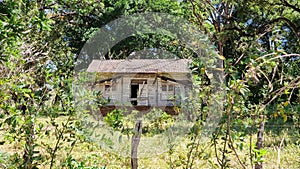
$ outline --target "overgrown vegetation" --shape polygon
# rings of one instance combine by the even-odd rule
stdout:
[[[221,120],[215,132],[209,136],[210,140],[204,143],[201,141],[203,128],[209,111],[211,93],[210,82],[211,75],[207,71],[207,65],[196,59],[182,42],[168,36],[148,34],[133,36],[117,44],[104,58],[126,58],[133,52],[148,48],[164,49],[182,58],[193,58],[193,70],[196,102],[189,103],[188,107],[197,105],[197,109],[188,110],[196,120],[180,144],[169,144],[168,151],[154,157],[139,159],[140,168],[300,168],[300,91],[300,46],[300,3],[292,0],[250,1],[245,0],[233,1],[200,1],[196,0],[182,1],[165,0],[145,1],[103,0],[63,1],[43,0],[45,1],[11,0],[0,0],[0,148],[0,168],[130,168],[130,159],[105,150],[96,143],[91,141],[83,131],[81,121],[75,113],[78,106],[71,91],[75,66],[79,52],[87,40],[93,36],[97,30],[117,18],[139,12],[165,12],[185,19],[205,33],[219,55],[224,67],[227,93]],[[165,131],[174,124],[175,118],[159,110],[146,114],[143,131],[145,136],[152,137]],[[105,121],[115,129],[130,136],[135,123],[130,116],[124,115],[122,111],[116,110],[105,117]],[[98,98],[101,92],[95,94],[100,104],[106,104]]]

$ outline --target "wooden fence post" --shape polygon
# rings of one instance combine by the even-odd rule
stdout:
[[[138,167],[138,154],[137,156],[138,152],[138,146],[139,144],[142,131],[142,120],[137,120],[136,122],[134,134],[133,133],[131,144],[131,169],[137,169]]]

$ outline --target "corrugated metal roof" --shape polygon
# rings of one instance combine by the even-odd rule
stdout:
[[[97,72],[118,73],[170,73],[174,72],[181,73],[189,73],[188,64],[192,61],[188,59],[130,59],[128,60],[93,60],[90,64],[87,70],[87,72]]]

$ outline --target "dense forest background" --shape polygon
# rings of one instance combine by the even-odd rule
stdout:
[[[300,162],[300,58],[300,2],[296,0],[241,0],[237,1],[217,0],[149,0],[134,1],[130,0],[36,0],[0,0],[0,145],[0,168],[130,168],[130,158],[120,157],[116,154],[105,152],[81,133],[81,124],[75,113],[75,102],[71,91],[75,64],[79,54],[85,43],[102,27],[120,17],[142,12],[161,12],[183,18],[203,32],[214,47],[223,63],[227,94],[222,119],[216,131],[211,137],[211,141],[206,145],[199,144],[198,139],[200,135],[195,126],[199,129],[205,121],[205,104],[199,112],[203,118],[197,122],[187,137],[188,141],[182,145],[184,150],[172,150],[156,158],[159,166],[154,168],[264,168],[300,168]],[[148,48],[157,48],[172,52],[180,57],[184,44],[169,37],[153,34],[146,34],[130,37],[114,46],[106,58],[126,58],[133,52]],[[207,76],[204,70],[206,65],[195,60],[193,72],[199,78],[196,85],[200,88],[206,85]],[[141,159],[139,165],[143,168],[152,168],[154,159]],[[199,98],[207,91],[200,91]]]

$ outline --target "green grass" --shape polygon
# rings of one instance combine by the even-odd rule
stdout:
[[[300,168],[300,144],[296,141],[300,139],[297,135],[293,135],[293,131],[287,130],[283,130],[279,133],[275,133],[269,130],[264,133],[264,148],[267,152],[264,156],[264,168],[269,169],[287,168],[292,169],[296,169]],[[99,139],[97,141],[87,142],[77,142],[70,155],[77,164],[84,163],[85,166],[88,166],[100,168],[104,167],[108,168],[119,169],[130,168],[130,157],[127,156],[120,156],[117,150],[113,151],[106,147],[101,147],[103,142]],[[165,146],[157,139],[148,144],[141,141],[139,147],[141,151],[144,150],[150,149],[151,151],[148,156],[144,154],[142,158],[139,159],[139,168],[151,169],[170,168],[170,164],[175,168],[183,168],[184,164],[187,160],[187,154],[190,150],[186,147],[190,141],[186,136],[179,141],[176,141],[177,145],[174,146],[170,155],[169,148]],[[213,164],[218,162],[216,156],[214,149],[209,142],[202,142],[199,146],[199,151],[203,151],[194,161],[194,168],[215,168]],[[22,147],[25,143],[16,142],[6,143],[0,146],[0,168],[9,165],[8,161],[14,153],[18,153],[22,154]],[[246,135],[243,142],[244,148],[239,150],[238,145],[240,145],[241,141],[235,141],[234,143],[238,154],[247,168],[251,168],[249,157],[250,136]],[[57,155],[55,168],[60,168],[67,158],[67,154],[70,150],[70,143],[64,142],[61,150],[58,151]],[[43,142],[51,146],[54,146],[56,140],[53,134],[53,127],[50,125],[43,128],[50,131],[50,135],[37,140],[37,143],[41,144]],[[230,168],[241,168],[234,153],[230,153],[227,158],[229,159]],[[49,160],[49,158],[44,147],[39,147],[38,150]],[[46,160],[40,164],[39,168],[49,168],[49,162]],[[58,125],[65,121],[67,117],[61,117],[57,119]],[[47,119],[41,117],[39,121],[46,124]],[[1,141],[6,131],[1,130],[0,135]],[[127,142],[130,150],[130,136],[128,140],[124,139],[123,142]],[[256,140],[256,135],[254,134],[252,138],[254,144]],[[217,148],[218,149],[223,147],[220,143]],[[148,135],[144,135],[142,139],[143,140]],[[216,142],[221,143],[221,139]],[[156,149],[158,153],[153,153]],[[221,153],[217,155],[221,158]],[[113,142],[118,142],[118,140],[114,140]],[[106,134],[110,134],[108,130]],[[128,137],[125,134],[124,138]]]

